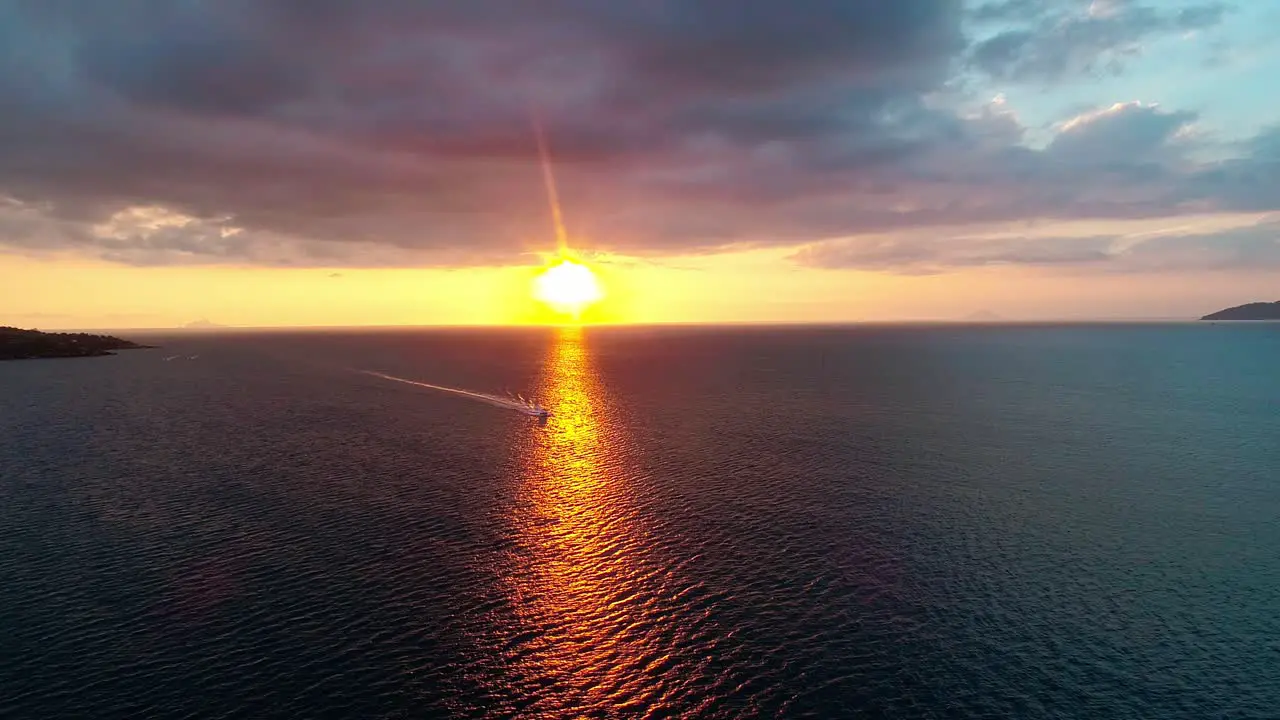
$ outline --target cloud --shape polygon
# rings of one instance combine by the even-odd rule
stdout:
[[[98,222],[132,206],[158,206],[215,225],[223,219],[244,233],[194,235],[195,226],[152,234],[135,254],[155,259],[155,244],[196,255],[229,256],[265,242],[250,232],[299,238],[299,242],[365,242],[436,254],[436,261],[515,259],[549,235],[528,117],[532,106],[545,118],[575,219],[602,226],[621,221],[608,242],[623,249],[646,243],[653,224],[628,217],[628,207],[671,200],[687,177],[752,169],[743,161],[773,141],[840,146],[849,159],[894,151],[886,111],[943,81],[949,60],[961,47],[959,0],[905,0],[885,9],[879,3],[804,0],[802,9],[762,0],[731,4],[708,0],[671,4],[558,0],[537,4],[488,0],[449,5],[383,0],[165,2],[129,0],[106,7],[66,0],[15,0],[0,5],[0,89],[11,102],[0,122],[0,193],[45,210],[55,220]],[[716,246],[727,237],[696,238],[697,221],[673,217],[670,232],[686,236],[659,239],[657,245]]]
[[[930,274],[963,268],[1004,265],[1049,266],[1093,264],[1107,262],[1112,239],[1102,237],[1070,238],[938,238],[926,236],[855,238],[824,242],[798,250],[795,259],[802,264],[814,267],[890,271],[905,274]]]
[[[1052,0],[998,0],[977,5],[970,14],[973,21],[980,22],[1027,22],[1035,20],[1045,14],[1052,6]]]
[[[1266,129],[1250,140],[1247,145],[1246,156],[1267,163],[1273,163],[1280,162],[1280,125],[1276,125]]]
[[[1261,136],[1230,162],[1199,166],[1189,160],[1187,131],[1197,116],[1139,103],[1109,105],[1061,124],[1047,148],[1028,147],[1017,115],[1003,101],[964,111],[931,102],[963,63],[983,53],[1008,56],[988,68],[998,75],[1041,76],[1066,52],[1071,68],[1150,33],[1215,24],[1214,5],[1190,14],[1122,1],[1090,16],[1065,16],[1077,30],[1054,29],[1060,2],[1011,0],[974,11],[986,22],[1016,23],[1004,46],[965,48],[966,24],[975,20],[960,0],[828,0],[654,3],[593,0],[414,2],[407,0],[120,0],[107,6],[70,0],[0,1],[0,200],[0,246],[21,253],[74,252],[134,265],[229,264],[299,267],[455,266],[528,262],[553,239],[529,120],[534,110],[548,131],[571,233],[582,248],[625,256],[674,256],[771,245],[798,246],[828,237],[1056,217],[1132,218],[1199,212],[1280,209],[1280,184],[1260,154],[1272,142]],[[1030,248],[990,247],[987,253],[1022,258]]]
[[[1146,237],[1104,236],[1064,237],[1008,236],[964,236],[941,238],[919,235],[849,238],[812,244],[798,251],[795,257],[803,266],[888,271],[903,274],[930,274],[971,267],[1013,266],[1122,273],[1232,271],[1274,272],[1280,269],[1280,218],[1272,217],[1248,226],[1211,233],[1169,233]]]
[[[1167,112],[1157,106],[1136,101],[1116,104],[1109,107],[1081,114],[1062,123],[1047,152],[1059,161],[1099,165],[1122,163],[1158,163],[1179,158],[1177,143],[1179,133],[1188,129],[1198,116],[1193,112]]]
[[[1220,24],[1228,8],[1221,2],[1208,2],[1172,9],[1168,3],[1143,3],[1136,0],[1095,0],[1087,4],[1072,0],[1006,0],[980,5],[970,16],[975,23],[1002,23],[1002,28],[974,45],[969,57],[974,66],[996,79],[1018,81],[1055,81],[1077,74],[1093,75],[1119,72],[1127,59],[1141,52],[1143,42],[1159,36],[1207,29]]]
[[[1123,268],[1144,271],[1198,271],[1205,270],[1274,272],[1280,269],[1280,219],[1272,219],[1249,227],[1211,234],[1174,235],[1150,239],[1126,248],[1116,257]]]

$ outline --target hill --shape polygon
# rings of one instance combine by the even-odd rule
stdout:
[[[1280,320],[1280,302],[1255,302],[1226,309],[1204,316],[1200,320],[1222,320],[1226,321],[1235,320],[1252,320],[1256,321],[1267,320]]]
[[[114,354],[112,350],[137,349],[148,347],[133,342],[110,336],[85,333],[47,333],[39,331],[0,326],[0,360],[105,356]]]

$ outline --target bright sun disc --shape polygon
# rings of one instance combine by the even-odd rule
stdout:
[[[539,300],[562,312],[579,313],[588,306],[602,299],[604,293],[593,271],[585,265],[565,259],[558,264],[549,268],[536,278],[534,288],[534,296]]]

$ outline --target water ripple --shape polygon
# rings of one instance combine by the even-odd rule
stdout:
[[[1210,353],[1198,327],[1135,331],[1122,343],[1111,330],[1061,328],[952,335],[950,330],[725,332],[480,333],[260,336],[174,339],[172,352],[201,355],[198,363],[169,363],[143,352],[83,363],[28,363],[0,368],[0,624],[0,715],[31,718],[430,717],[1057,717],[1266,718],[1280,708],[1277,532],[1280,420],[1274,415],[1276,338],[1258,330],[1216,330]],[[493,408],[348,373],[365,365],[458,387],[527,387],[556,412],[547,428]]]

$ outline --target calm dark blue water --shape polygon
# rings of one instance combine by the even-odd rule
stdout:
[[[215,335],[160,338],[164,348],[104,358],[0,363],[0,716],[16,718],[816,717],[985,718],[1277,718],[1280,704],[1280,324],[1107,326],[427,331]],[[556,413],[547,423],[478,400],[360,374],[357,369],[482,392],[531,393]]]

